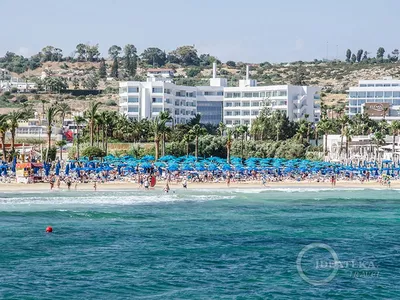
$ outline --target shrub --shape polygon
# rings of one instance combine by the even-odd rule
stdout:
[[[28,99],[26,95],[18,95],[16,98],[16,102],[20,103],[24,103],[28,101]]]
[[[233,61],[227,61],[226,64],[227,66],[235,68],[233,67],[236,67],[236,63]]]
[[[202,68],[195,67],[193,68],[189,68],[191,69],[186,70],[186,75],[189,77],[194,77],[198,75],[199,73],[200,75],[201,69]]]
[[[110,99],[108,100],[107,100],[105,104],[108,106],[116,106],[119,104],[115,103],[117,102],[111,99]]]
[[[90,157],[88,158],[91,159],[95,157],[98,158],[104,157],[105,156],[105,152],[101,149],[97,147],[92,147],[90,146],[86,148],[82,151],[82,156]]]
[[[11,93],[17,93],[18,91],[19,90],[15,87],[14,86],[11,90]]]
[[[4,96],[9,97],[11,94],[11,92],[9,91],[7,91],[3,93]]]

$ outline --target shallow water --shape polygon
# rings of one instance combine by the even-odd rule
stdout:
[[[167,194],[156,191],[69,192],[65,191],[10,193],[0,193],[0,299],[217,299],[221,298],[232,299],[394,299],[400,297],[400,190],[345,189],[341,190],[323,189],[283,188],[264,190],[255,189],[237,190],[190,190]],[[305,253],[300,264],[306,279],[300,277],[298,257],[303,247],[313,243],[322,243]],[[328,245],[338,256],[339,264],[332,265],[333,257],[321,244]],[[334,270],[336,265],[338,270],[330,282],[323,282]],[[50,235],[43,232],[49,224],[55,231]]]

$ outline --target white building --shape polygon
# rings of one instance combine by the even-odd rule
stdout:
[[[188,122],[199,113],[202,115],[202,123],[210,123],[217,124],[222,121],[222,112],[223,86],[216,86],[222,84],[226,85],[226,79],[216,78],[216,66],[214,65],[213,77],[210,81],[212,86],[203,86],[195,87],[175,85],[172,81],[173,73],[171,69],[149,69],[147,82],[121,82],[119,91],[120,99],[120,113],[125,114],[131,119],[138,120],[146,118],[151,119],[157,116],[163,111],[168,111],[174,120],[174,124],[184,124]]]
[[[13,77],[12,77],[8,80],[0,80],[0,90],[5,91],[10,91],[14,88],[15,88],[20,92],[29,92],[36,89],[36,84],[32,82],[28,82],[25,80],[19,78]]]
[[[246,80],[240,80],[239,87],[227,87],[227,78],[216,78],[216,64],[213,64],[213,75],[210,81],[210,86],[199,86],[195,87],[175,85],[172,81],[173,74],[170,69],[152,70],[148,74],[147,82],[120,82],[120,113],[125,114],[130,118],[138,120],[146,118],[150,119],[156,116],[162,111],[169,111],[174,120],[175,124],[185,124],[198,113],[202,116],[201,122],[216,125],[223,121],[229,126],[235,126],[241,124],[250,124],[259,114],[264,105],[270,105],[272,110],[280,110],[286,114],[290,120],[299,120],[308,116],[308,121],[317,122],[320,118],[320,106],[314,102],[319,99],[319,87],[283,85],[273,86],[257,86],[257,81],[249,79],[249,71],[247,67]]]
[[[257,81],[249,79],[249,72],[247,68],[246,80],[239,80],[239,87],[230,87],[224,88],[224,122],[228,127],[240,125],[251,125],[252,121],[256,119],[263,107],[269,106],[272,111],[280,110],[291,120],[297,121],[304,118],[308,115],[307,119],[312,122],[317,122],[320,118],[320,106],[316,102],[319,98],[319,87],[285,85],[263,86],[257,86]]]
[[[384,118],[388,120],[400,120],[400,80],[395,80],[390,77],[386,77],[380,80],[360,80],[357,87],[350,87],[348,91],[348,96],[347,98],[349,111],[348,112],[350,118],[358,113],[368,113],[372,119],[378,120]]]

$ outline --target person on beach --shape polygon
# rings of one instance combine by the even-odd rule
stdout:
[[[49,181],[50,185],[50,189],[52,190],[54,186],[54,178],[55,177],[51,176]]]
[[[72,185],[71,180],[72,179],[68,178],[66,183],[67,183],[68,190],[72,189],[71,188],[71,183]]]
[[[56,181],[57,188],[60,189],[60,186],[61,182],[59,176]]]
[[[168,182],[167,182],[165,186],[164,191],[165,193],[169,193],[170,189]]]
[[[186,178],[185,178],[182,183],[183,188],[186,189],[187,189],[187,182]]]
[[[230,187],[230,175],[228,171],[227,176],[227,186]]]
[[[97,183],[95,180],[93,185],[94,191],[97,191]]]
[[[333,188],[336,184],[336,179],[335,175],[332,175],[331,178],[331,184]]]
[[[147,191],[149,188],[149,183],[148,179],[145,179],[144,182],[144,187]]]
[[[77,190],[78,184],[78,180],[75,180],[75,184],[74,189]]]

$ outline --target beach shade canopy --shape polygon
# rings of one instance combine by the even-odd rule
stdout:
[[[222,170],[225,171],[232,171],[232,167],[228,164],[224,164],[222,167]]]
[[[155,159],[155,157],[151,155],[147,155],[141,158],[143,159],[140,160],[145,161],[154,161]]]
[[[179,169],[179,165],[177,164],[171,164],[173,165],[169,165],[167,169],[170,171],[178,171]]]
[[[140,167],[144,169],[150,169],[152,166],[153,165],[147,162],[144,162],[140,164]]]
[[[160,157],[158,160],[162,162],[166,162],[169,161],[174,160],[177,158],[174,156],[170,155],[167,155]]]
[[[193,171],[194,169],[188,164],[184,164],[181,169],[183,171]]]

